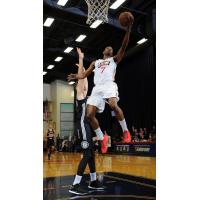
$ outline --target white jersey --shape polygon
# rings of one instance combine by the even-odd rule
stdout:
[[[113,57],[111,57],[104,60],[102,59],[96,60],[95,64],[94,77],[94,83],[95,85],[104,84],[106,82],[114,81],[116,70],[117,65],[114,60]]]

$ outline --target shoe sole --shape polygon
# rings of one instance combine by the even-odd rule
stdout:
[[[69,191],[70,193],[78,195],[85,195],[89,193],[80,193],[70,190]]]
[[[88,187],[88,188],[98,190],[104,190],[104,188],[97,188],[89,186]]]

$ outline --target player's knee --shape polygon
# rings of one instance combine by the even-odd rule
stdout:
[[[92,121],[94,117],[94,116],[91,112],[87,112],[89,113],[86,113],[86,117],[88,121]]]
[[[114,112],[118,112],[119,110],[119,108],[117,104],[110,104],[110,107]]]

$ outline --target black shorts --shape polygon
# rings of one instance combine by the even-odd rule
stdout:
[[[89,123],[85,116],[86,108],[86,104],[87,98],[81,100],[77,100],[76,119],[76,130],[78,135],[81,140],[81,147],[84,151],[85,148],[85,150],[89,148],[89,149],[93,149],[94,146],[92,138],[93,137],[93,133]]]
[[[47,142],[47,148],[49,148],[53,146],[55,146],[54,140],[52,139],[48,139]]]
[[[84,150],[89,148],[90,149],[94,149],[94,144],[92,138],[92,130],[89,124],[86,120],[83,121],[79,120],[81,121],[77,121],[76,125],[76,129],[79,134],[81,138],[81,148]]]

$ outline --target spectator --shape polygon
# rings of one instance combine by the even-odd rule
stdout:
[[[149,140],[151,143],[152,139],[152,133],[149,133]]]
[[[144,140],[147,141],[149,140],[149,134],[146,129],[145,127],[144,130]]]
[[[134,131],[134,139],[137,143],[138,142],[140,141],[140,137],[138,132],[136,128]]]
[[[61,147],[61,139],[59,135],[59,133],[56,138],[56,145],[57,151],[60,151]]]
[[[144,133],[142,128],[140,128],[139,137],[140,140],[143,140],[144,138]]]
[[[68,149],[68,142],[65,138],[65,140],[63,140],[62,145],[62,151],[66,152]]]

